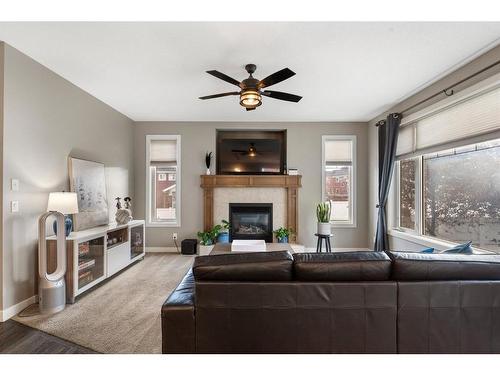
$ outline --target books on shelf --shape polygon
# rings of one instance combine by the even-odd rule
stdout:
[[[80,259],[79,262],[78,267],[79,271],[81,271],[85,269],[95,266],[96,259]]]
[[[90,250],[90,246],[89,242],[83,242],[79,244],[78,245],[78,251],[79,255],[84,255],[89,254]]]
[[[82,273],[78,275],[79,281],[79,285],[86,284],[87,284],[94,280],[94,276],[92,272],[93,271],[87,271]]]
[[[91,272],[93,271],[85,271],[87,272],[83,272],[79,273],[79,279],[83,278],[93,273]]]

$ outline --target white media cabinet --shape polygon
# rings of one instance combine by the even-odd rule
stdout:
[[[66,246],[66,256],[67,269],[65,278],[66,284],[66,297],[67,303],[74,303],[75,297],[98,284],[133,263],[143,258],[145,253],[145,220],[133,220],[121,226],[115,223],[86,230],[72,233],[67,237]],[[48,269],[51,273],[56,267],[56,236],[47,237],[48,261]]]

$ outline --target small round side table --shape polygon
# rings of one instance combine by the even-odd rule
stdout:
[[[317,242],[316,252],[319,253],[323,252],[322,251],[322,245],[323,239],[325,242],[325,252],[327,252],[327,253],[331,252],[331,247],[330,238],[334,237],[333,236],[333,234],[326,235],[322,234],[314,233],[316,234],[314,235],[318,237]]]

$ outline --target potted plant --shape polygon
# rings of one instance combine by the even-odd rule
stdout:
[[[212,157],[212,152],[206,152],[205,158],[206,168],[206,175],[210,175],[211,173],[210,169]]]
[[[217,242],[222,243],[229,243],[229,235],[230,225],[229,221],[225,220],[222,220],[222,222],[220,232],[217,239]]]
[[[331,202],[329,201],[327,202],[322,202],[317,205],[316,213],[318,222],[317,227],[317,233],[321,235],[330,235],[331,233],[330,214],[331,216]]]
[[[217,225],[208,231],[200,232],[197,233],[197,235],[200,240],[200,246],[199,251],[200,255],[208,255],[216,241],[218,235],[221,229],[221,225]]]
[[[278,243],[288,243],[289,241],[290,236],[294,233],[292,229],[290,228],[281,227],[274,231],[273,231],[278,241]]]

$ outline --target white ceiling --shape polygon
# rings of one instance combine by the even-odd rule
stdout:
[[[134,120],[197,121],[367,121],[434,80],[497,44],[500,39],[500,23],[345,23],[0,23],[0,39],[13,46]],[[235,87],[207,74],[206,70],[216,69],[239,80],[248,77],[243,66],[248,63],[257,63],[256,77],[260,79],[287,66],[298,74],[270,89],[304,96],[298,104],[265,98],[263,105],[254,111],[247,112],[239,105],[237,96],[201,101],[198,96],[234,91]]]

